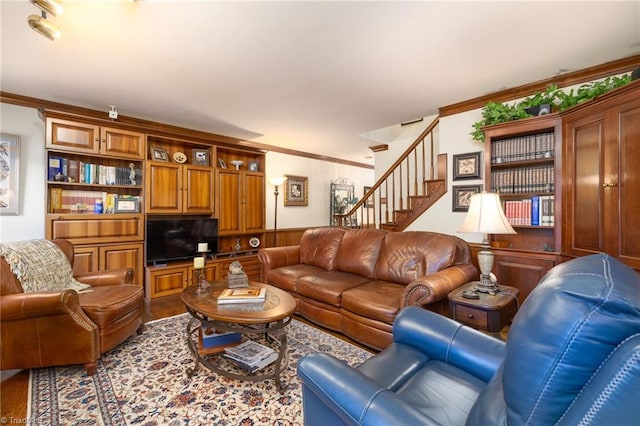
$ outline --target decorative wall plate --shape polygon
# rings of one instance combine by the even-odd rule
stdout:
[[[185,163],[187,159],[187,156],[182,152],[176,152],[173,154],[173,158],[175,162],[180,163]]]
[[[254,237],[249,240],[249,244],[252,248],[256,248],[260,246],[260,239],[256,237]]]

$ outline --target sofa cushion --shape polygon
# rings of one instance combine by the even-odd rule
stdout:
[[[342,300],[341,304],[342,308],[359,315],[387,323],[392,324],[400,309],[401,300],[405,285],[386,281],[376,280],[365,283],[353,288],[346,290],[342,293]]]
[[[268,276],[262,278],[268,283],[281,289],[293,292],[297,292],[297,283],[299,278],[306,275],[315,275],[325,270],[316,266],[304,264],[283,266],[278,268],[269,270]]]
[[[439,271],[455,263],[457,254],[455,240],[453,236],[421,231],[407,231],[395,233],[388,233],[383,242],[374,275],[378,279],[407,284],[422,276]]]
[[[366,277],[339,271],[324,271],[307,276],[299,277],[297,285],[297,291],[300,295],[335,306],[340,306],[342,293],[346,290],[357,286],[368,281]]]
[[[345,231],[343,228],[337,228],[328,227],[324,228],[317,228],[306,230],[303,234],[299,243],[300,249],[300,263],[317,266],[329,271],[334,269],[334,262]]]
[[[79,294],[80,304],[83,310],[92,321],[98,325],[101,330],[117,327],[119,321],[135,312],[142,309],[144,305],[144,294],[141,286],[135,285],[112,285],[92,287],[91,291]]]
[[[364,276],[368,278],[374,278],[375,267],[380,253],[380,248],[385,237],[388,233],[387,231],[372,229],[350,229],[345,232],[337,254],[334,269]]]

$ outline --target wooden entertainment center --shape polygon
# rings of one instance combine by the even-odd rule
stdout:
[[[218,222],[218,251],[207,259],[204,272],[209,280],[225,280],[231,261],[240,261],[250,280],[259,280],[261,271],[256,251],[265,239],[265,178],[265,154],[261,150],[235,146],[225,141],[209,140],[200,136],[173,135],[140,126],[46,110],[45,115],[46,130],[47,190],[45,237],[49,239],[62,238],[72,240],[76,251],[74,273],[128,267],[136,271],[135,283],[144,285],[147,299],[181,293],[193,280],[193,263],[191,259],[147,266],[145,256],[145,223],[148,218],[216,218]],[[241,160],[243,164],[236,169],[233,163]]]

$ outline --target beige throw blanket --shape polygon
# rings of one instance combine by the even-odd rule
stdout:
[[[69,261],[62,250],[53,242],[46,240],[30,240],[24,241],[0,244],[0,254],[9,265],[11,270],[21,283],[24,292],[57,291],[68,289],[79,291],[89,288],[89,285],[81,283],[74,279]]]

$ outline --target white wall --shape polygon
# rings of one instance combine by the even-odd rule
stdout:
[[[19,211],[18,216],[0,216],[0,242],[5,242],[38,238],[44,238],[45,213],[45,177],[44,124],[35,109],[16,106],[2,103],[0,107],[0,132],[20,136]]]
[[[363,194],[363,186],[371,186],[374,182],[374,170],[294,156],[269,151],[266,156],[266,227],[272,230],[274,226],[274,188],[269,182],[269,177],[289,175],[308,177],[308,206],[284,206],[284,188],[279,188],[277,217],[278,221],[277,225],[278,229],[320,226],[328,226],[330,219],[330,182],[338,178],[345,178],[354,183],[355,196],[361,198]]]

